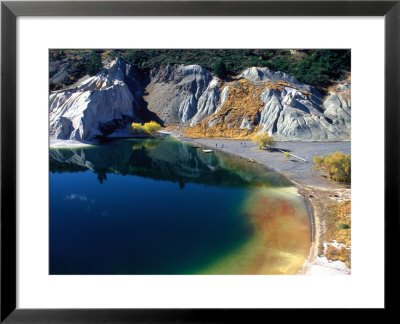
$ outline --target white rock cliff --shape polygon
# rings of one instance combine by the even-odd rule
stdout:
[[[132,91],[132,89],[141,89],[137,73],[133,67],[125,63],[123,60],[117,59],[111,63],[108,67],[96,75],[84,81],[69,89],[61,91],[56,91],[50,94],[50,138],[81,140],[86,140],[98,136],[107,135],[108,129],[114,125],[124,125],[126,120],[133,120],[136,116],[135,111],[142,91]]]
[[[351,91],[350,80],[346,80],[333,86],[325,98],[314,88],[301,82],[285,73],[265,68],[254,67],[247,69],[233,81],[225,83],[198,65],[170,65],[166,67],[151,70],[146,77],[147,81],[143,81],[136,69],[121,59],[116,59],[97,75],[86,79],[65,90],[52,92],[50,96],[50,137],[59,139],[90,140],[97,136],[107,136],[120,129],[127,129],[129,123],[134,120],[139,120],[138,111],[148,110],[155,114],[166,125],[182,125],[192,127],[205,120],[208,126],[213,127],[225,117],[220,115],[227,103],[232,87],[236,87],[241,79],[245,79],[262,91],[244,94],[260,101],[262,108],[256,118],[251,118],[244,113],[238,117],[234,124],[230,123],[227,128],[231,127],[266,132],[280,140],[350,140],[351,128]]]

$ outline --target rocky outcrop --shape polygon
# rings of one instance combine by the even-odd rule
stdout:
[[[263,129],[260,131],[265,131],[279,139],[308,140],[339,140],[350,139],[351,110],[350,109],[350,85],[349,81],[344,81],[342,85],[335,87],[325,99],[315,88],[302,84],[295,79],[283,74],[284,82],[278,81],[281,86],[274,90],[267,82],[267,87],[260,97],[265,105],[261,113],[260,125]]]
[[[104,136],[112,133],[115,129],[125,126],[131,121],[137,119],[136,111],[140,110],[140,102],[143,89],[139,77],[135,68],[129,65],[122,60],[118,59],[111,63],[108,67],[96,75],[79,83],[73,88],[65,90],[52,92],[50,96],[50,138],[65,139],[71,139],[80,141],[91,139],[97,136]]]
[[[213,114],[216,110],[220,94],[218,86],[218,78],[214,78],[209,84],[207,88],[201,96],[198,101],[197,107],[197,111],[191,120],[190,126],[193,126],[205,118]]]
[[[351,90],[350,77],[344,81],[340,82],[336,85],[330,89],[329,93],[323,103],[325,111],[324,112],[327,117],[331,119],[333,125],[338,127],[343,132],[347,132],[350,137],[351,125]]]
[[[213,79],[211,73],[197,65],[190,65],[186,66],[180,65],[170,65],[164,68],[155,69],[150,72],[150,82],[146,88],[146,93],[145,100],[148,104],[148,109],[156,114],[168,125],[173,125],[186,122],[193,118],[199,110],[198,105],[200,105],[200,110],[209,110],[207,101],[215,102],[218,95],[212,88],[208,88],[210,81]]]
[[[298,88],[285,85],[280,89],[272,89],[268,88],[261,94],[260,99],[264,102],[264,107],[261,113],[260,126],[262,127],[261,131],[265,131],[279,139],[310,140],[321,140],[344,139],[348,138],[350,134],[347,132],[347,128],[343,125],[338,123],[333,124],[334,113],[327,115],[322,106],[322,96],[313,89],[308,89],[310,93],[305,93]]]
[[[350,87],[350,80],[344,81],[331,89],[326,99],[313,87],[302,83],[296,79],[282,72],[271,70],[267,68],[259,68],[253,67],[244,71],[236,80],[229,83],[222,89],[223,99],[213,114],[197,125],[192,121],[191,126],[196,126],[188,131],[189,135],[222,136],[228,137],[248,135],[254,132],[266,132],[280,140],[345,140],[350,139],[351,120]]]
[[[281,82],[285,82],[300,90],[311,92],[313,88],[310,86],[302,83],[295,78],[283,72],[279,71],[275,71],[265,67],[263,68],[256,67],[252,67],[245,70],[238,78],[244,78],[254,83],[259,82],[264,82],[268,81],[276,83]]]
[[[143,120],[141,112],[151,112],[163,125],[185,127],[186,136],[218,136],[231,137],[244,136],[259,132],[266,132],[280,140],[350,140],[351,120],[351,90],[350,79],[345,80],[330,88],[328,95],[324,97],[313,87],[302,83],[293,77],[282,72],[264,68],[253,67],[246,70],[232,81],[225,83],[198,65],[170,65],[150,70],[143,79],[136,69],[121,59],[116,59],[97,75],[83,79],[72,87],[61,91],[55,91],[50,94],[50,137],[60,139],[89,140],[95,137],[127,133],[129,122]]]

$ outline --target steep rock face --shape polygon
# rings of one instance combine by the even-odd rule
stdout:
[[[218,86],[218,78],[214,78],[209,84],[207,88],[200,97],[198,101],[196,114],[192,117],[190,125],[192,126],[196,125],[198,122],[211,115],[215,112],[218,103],[220,92]]]
[[[325,98],[315,89],[282,72],[256,67],[249,68],[232,81],[224,83],[202,67],[195,65],[171,65],[154,69],[148,72],[146,81],[142,80],[135,68],[120,59],[116,59],[97,75],[90,78],[83,79],[70,89],[52,92],[50,96],[50,138],[88,140],[98,136],[128,133],[128,124],[133,120],[140,121],[139,112],[151,111],[163,125],[185,126],[186,136],[214,136],[235,137],[246,136],[258,132],[266,132],[281,140],[335,140],[350,139],[351,120],[350,79],[341,82],[330,88],[328,94]]]
[[[342,132],[347,132],[350,137],[351,125],[351,90],[350,79],[348,79],[339,83],[335,86],[330,89],[329,94],[324,101],[325,115],[332,120],[332,124],[340,128]]]
[[[137,118],[135,111],[139,109],[139,103],[143,88],[136,70],[122,60],[116,59],[105,69],[96,75],[79,83],[74,87],[66,90],[51,92],[50,97],[50,137],[60,139],[87,140],[97,136],[107,135],[119,127],[127,124],[128,122]]]
[[[321,97],[311,95],[307,96],[295,89],[288,87],[283,87],[282,90],[274,89],[266,89],[261,95],[261,99],[265,106],[261,113],[260,125],[262,130],[274,135],[278,138],[287,139],[306,139],[310,140],[319,139],[332,139],[337,138],[341,135],[341,131],[332,125],[331,121],[324,115],[324,111],[321,107]]]
[[[263,88],[243,78],[236,81],[231,82],[224,86],[221,92],[221,100],[213,114],[191,129],[187,129],[187,134],[194,130],[199,132],[199,135],[235,137],[251,133],[259,123],[260,111],[262,108],[262,102],[258,99]],[[191,134],[195,136],[196,134]]]
[[[348,94],[344,110],[340,109],[342,104],[338,104],[342,97],[336,92],[340,90],[332,91],[325,100],[320,93],[313,87],[303,84],[294,78],[281,72],[269,72],[262,71],[262,80],[267,82],[265,91],[259,96],[265,105],[261,113],[260,126],[263,127],[261,131],[265,131],[279,139],[308,140],[329,140],[348,139],[350,136],[350,83],[345,87]]]
[[[147,94],[144,98],[148,105],[148,109],[156,114],[164,121],[166,125],[184,123],[190,120],[198,111],[198,104],[201,110],[209,110],[208,103],[212,104],[216,101],[215,97],[219,95],[212,86],[207,90],[209,95],[206,94],[202,97],[212,79],[212,75],[205,69],[197,65],[190,65],[186,66],[180,65],[170,65],[164,68],[151,70],[150,77],[150,82],[146,89]]]
[[[259,68],[253,67],[246,70],[236,80],[226,84],[220,95],[221,101],[213,114],[205,118],[200,124],[197,119],[192,121],[191,126],[196,126],[187,131],[188,135],[195,136],[244,136],[249,135],[253,132],[267,132],[277,139],[286,140],[341,140],[350,138],[351,119],[350,88],[350,80],[345,81],[332,88],[328,95],[325,99],[315,88],[300,82],[296,79],[282,72],[273,71],[267,68]]]

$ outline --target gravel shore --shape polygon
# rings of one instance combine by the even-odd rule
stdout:
[[[271,152],[267,150],[262,150],[255,144],[250,141],[206,138],[183,138],[182,136],[181,140],[207,146],[213,149],[219,150],[261,162],[267,166],[284,175],[290,180],[301,185],[315,186],[329,188],[343,188],[343,185],[327,180],[323,173],[312,170],[313,164],[313,157],[318,156],[325,155],[339,151],[350,155],[351,147],[351,142],[346,141],[336,142],[277,142],[275,149],[280,149],[288,152],[308,161],[308,163],[290,156],[288,160],[282,152],[276,150]]]

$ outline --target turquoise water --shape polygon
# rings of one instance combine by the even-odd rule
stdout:
[[[209,272],[221,273],[243,273],[234,266],[223,267],[221,260],[238,255],[238,251],[243,251],[243,247],[256,244],[255,238],[260,236],[250,209],[244,207],[250,198],[263,189],[287,189],[291,185],[285,178],[263,166],[218,152],[206,153],[191,145],[170,139],[130,139],[105,142],[94,147],[74,149],[50,149],[50,274],[193,274]],[[253,258],[245,262],[254,262]]]

